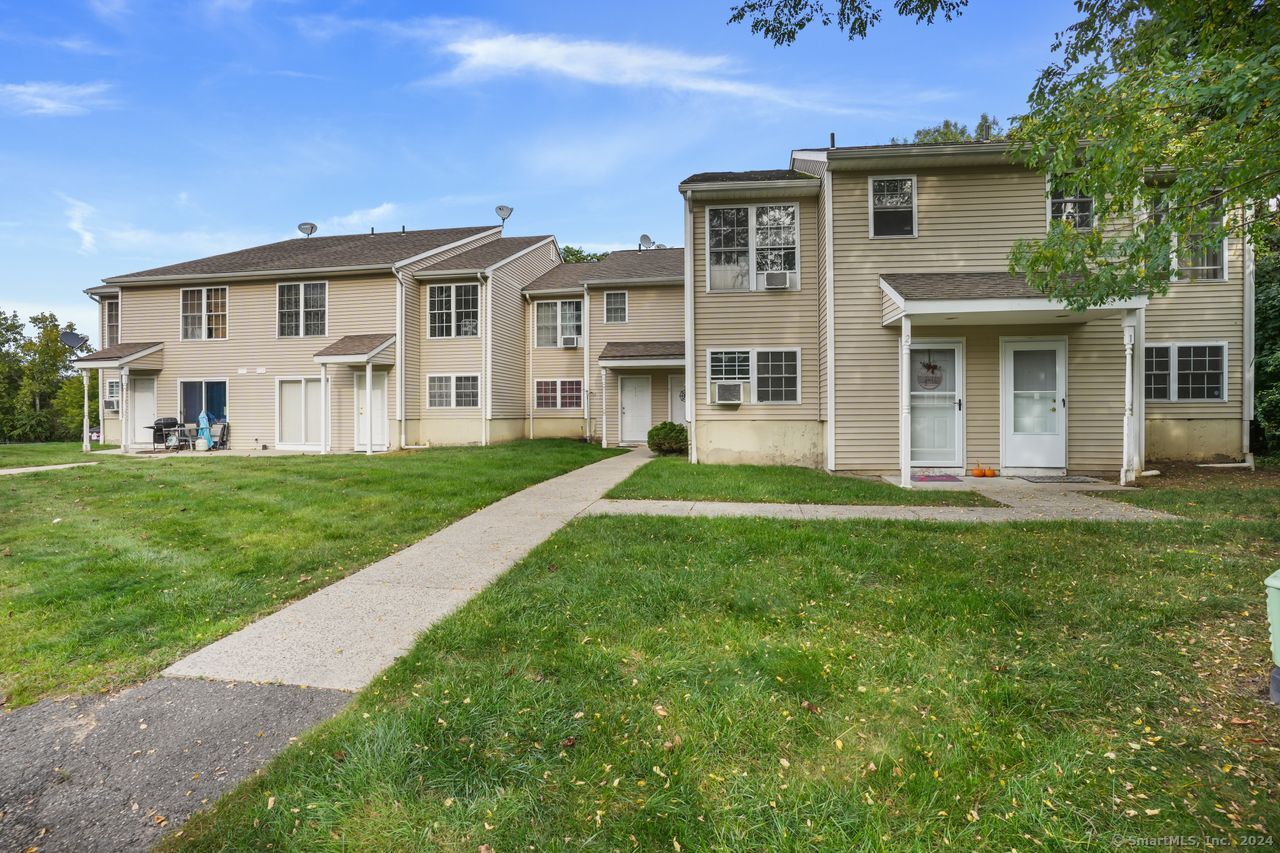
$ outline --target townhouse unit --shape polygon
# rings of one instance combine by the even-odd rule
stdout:
[[[616,252],[600,263],[564,265],[554,236],[507,237],[498,226],[301,238],[106,279],[88,292],[99,304],[101,349],[75,362],[80,369],[100,371],[100,417],[105,439],[131,450],[151,450],[158,418],[192,425],[201,413],[225,425],[231,449],[369,453],[415,446],[494,443],[529,436],[567,436],[641,444],[653,423],[670,416],[668,386],[683,394],[669,375],[683,379],[682,352],[663,363],[636,359],[628,345],[665,342],[668,357],[681,345],[683,264],[682,250]],[[613,371],[655,377],[642,401],[628,380],[619,388]],[[606,406],[611,392],[615,414],[610,427]]]
[[[1247,457],[1253,393],[1253,254],[1243,238],[1184,251],[1167,294],[1132,297],[1076,312],[1008,273],[1008,255],[1016,240],[1042,236],[1056,217],[1094,228],[1092,200],[1056,193],[1043,176],[1017,164],[1005,142],[796,149],[786,170],[696,173],[681,183],[686,248],[614,252],[596,263],[564,264],[554,236],[508,237],[496,226],[296,239],[109,279],[88,292],[100,303],[102,349],[76,363],[101,372],[103,433],[131,450],[150,446],[157,417],[193,422],[201,411],[228,423],[231,448],[348,452],[558,436],[625,445],[643,443],[652,424],[669,419],[689,425],[692,461],[779,463],[913,479],[985,466],[1010,474],[1106,473],[1132,479],[1148,459],[1238,460]]]
[[[1253,258],[1248,242],[1235,238],[1183,252],[1167,294],[1135,297],[1076,312],[1008,273],[1008,255],[1016,239],[1042,237],[1054,217],[1070,218],[1077,228],[1094,228],[1091,200],[1056,193],[1043,176],[1016,164],[1006,142],[796,149],[787,170],[694,174],[680,185],[685,207],[686,322],[693,460],[759,461],[898,475],[905,486],[919,473],[956,472],[981,464],[1008,473],[1103,472],[1131,479],[1148,459],[1237,460],[1247,455],[1252,412]]]

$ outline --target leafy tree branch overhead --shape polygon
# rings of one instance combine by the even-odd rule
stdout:
[[[1080,307],[1140,293],[1163,293],[1173,277],[1195,278],[1196,258],[1214,250],[1226,235],[1248,235],[1259,245],[1280,221],[1280,39],[1280,4],[1265,0],[1075,0],[1081,20],[1054,37],[1054,61],[1041,72],[1029,94],[1027,113],[1013,118],[1011,157],[1047,174],[1056,188],[1093,199],[1093,228],[1055,221],[1044,238],[1019,241],[1011,255],[1010,266],[1047,294]],[[791,45],[808,25],[837,26],[853,40],[866,37],[883,13],[868,0],[745,0],[732,9],[730,22],[748,22],[752,30],[779,45]],[[964,11],[966,0],[899,0],[892,5],[897,14],[925,25],[954,19]]]

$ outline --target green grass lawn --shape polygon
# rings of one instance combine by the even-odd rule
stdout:
[[[609,492],[607,497],[623,499],[654,499],[784,503],[883,505],[996,506],[1001,505],[973,492],[920,488],[906,490],[882,481],[832,475],[813,469],[785,466],[690,464],[681,458],[661,457],[651,461]]]
[[[1165,473],[1157,477],[1139,479],[1137,491],[1100,493],[1099,496],[1191,518],[1231,518],[1243,520],[1280,521],[1280,465],[1260,465],[1254,472],[1244,469],[1203,469],[1188,465],[1159,465]]]
[[[258,776],[191,821],[170,846],[197,849],[561,849],[683,850],[908,848],[1109,849],[1128,839],[1180,835],[1234,838],[1280,834],[1280,713],[1265,700],[1268,653],[1261,581],[1276,566],[1280,524],[1225,521],[1156,524],[1034,523],[1008,525],[597,517],[575,521],[429,634],[338,717],[304,737]]]
[[[187,455],[151,460],[107,456],[96,466],[0,478],[0,695],[12,707],[46,696],[117,687],[152,675],[182,655],[398,549],[507,494],[614,453],[572,441],[542,440],[482,448],[455,448],[372,456],[206,457]]]
[[[83,453],[81,442],[48,442],[44,443],[26,443],[0,444],[0,469],[90,461],[94,461],[103,457],[91,457]],[[92,443],[93,450],[101,450],[119,446]]]

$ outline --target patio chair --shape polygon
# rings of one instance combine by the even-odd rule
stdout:
[[[227,445],[227,437],[229,426],[226,422],[216,422],[210,425],[211,439],[211,449],[225,449]]]

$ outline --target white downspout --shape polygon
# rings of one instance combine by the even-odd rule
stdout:
[[[372,407],[373,391],[372,387],[373,381],[373,364],[370,359],[365,365],[366,403],[365,412],[366,436],[366,455],[371,455],[373,451],[372,431],[373,421],[373,411]]]
[[[589,291],[584,283],[583,288],[583,321],[582,326],[583,340],[583,414],[584,422],[583,427],[585,436],[589,441],[591,437],[590,422],[591,401],[590,396],[590,332],[591,320]]]
[[[607,437],[607,368],[600,368],[601,382],[601,444],[602,448],[608,448]]]
[[[491,279],[486,279],[485,273],[478,273],[477,278],[483,293],[483,314],[481,327],[483,402],[482,407],[482,446],[490,445],[490,421],[492,414],[492,395],[491,391],[492,357],[491,347],[492,331],[490,322],[492,303]]]
[[[1241,430],[1242,450],[1244,461],[1252,463],[1250,427],[1254,416],[1255,370],[1255,288],[1256,262],[1253,244],[1246,231],[1243,240],[1243,288],[1242,397]]]
[[[912,487],[910,462],[911,450],[910,445],[911,425],[910,382],[911,348],[911,319],[907,314],[901,318],[900,365],[899,377],[900,413],[899,442],[901,487],[908,489]]]
[[[329,389],[327,364],[322,363],[320,369],[320,377],[321,385],[320,389],[323,409],[321,423],[322,434],[321,439],[321,454],[329,454],[330,408]]]
[[[826,466],[828,471],[836,470],[836,431],[835,338],[834,259],[833,195],[834,179],[828,169],[823,175],[824,211],[824,226],[826,251],[825,266],[827,286],[825,296],[826,312],[826,327],[825,331],[826,345]]]
[[[525,385],[528,415],[528,439],[534,439],[535,396],[533,391],[534,383],[532,373],[532,353],[536,340],[535,313],[528,293],[525,293],[528,321],[526,325],[526,380]]]
[[[1123,327],[1125,376],[1122,451],[1122,465],[1120,473],[1120,485],[1125,485],[1133,479],[1132,453],[1133,449],[1134,401],[1134,373],[1133,368],[1136,331],[1133,321],[1133,312],[1125,312],[1125,318]]]
[[[121,447],[122,453],[130,453],[130,431],[131,431],[129,398],[131,392],[129,378],[130,371],[128,366],[121,368],[121,391],[120,410],[121,432]]]
[[[399,424],[399,448],[403,449],[407,442],[406,422],[404,409],[405,399],[404,385],[405,357],[404,331],[405,327],[405,286],[397,264],[392,264],[392,270],[397,282],[396,301],[396,352],[395,371],[397,380],[396,385],[396,407]]]
[[[91,448],[89,432],[90,428],[89,407],[89,370],[84,368],[81,372],[83,384],[83,397],[82,450],[86,453],[90,452]]]
[[[694,226],[692,216],[692,206],[691,191],[686,190],[684,195],[685,199],[685,230],[684,283],[685,335],[686,419],[688,426],[689,452],[689,462],[698,463],[696,415],[696,401],[701,392],[696,390],[696,369],[694,325],[694,283],[693,278]]]

